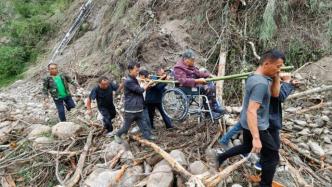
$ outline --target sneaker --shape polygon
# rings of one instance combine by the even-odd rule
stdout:
[[[207,149],[206,152],[206,159],[208,163],[209,166],[215,170],[218,171],[220,164],[218,158],[218,154],[216,150],[212,149]]]
[[[107,135],[104,136],[108,137],[112,137],[116,134],[115,131],[111,131],[105,134]]]
[[[116,143],[121,144],[122,142],[122,138],[117,135],[114,135],[114,139]]]
[[[133,128],[132,129],[130,132],[130,133],[134,133],[133,134],[138,132],[139,131],[139,127],[137,126],[136,126]]]
[[[260,162],[256,162],[254,166],[255,169],[259,171],[261,171],[262,170],[262,166],[261,166]]]
[[[157,140],[157,137],[153,135],[152,135],[147,138],[145,139],[150,140]]]

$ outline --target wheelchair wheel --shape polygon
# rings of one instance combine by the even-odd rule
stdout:
[[[173,120],[180,121],[184,119],[187,116],[189,108],[188,104],[188,100],[187,97],[183,91],[177,88],[172,88],[167,90],[163,93],[162,100],[162,108],[167,116],[171,119]]]

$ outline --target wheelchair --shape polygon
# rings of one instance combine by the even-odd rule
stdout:
[[[169,88],[163,93],[162,100],[162,108],[167,116],[171,119],[177,121],[182,121],[186,119],[188,115],[198,115],[199,123],[205,119],[211,119],[213,124],[215,119],[214,119],[211,106],[206,95],[202,94],[202,87],[194,87],[192,88],[188,87],[184,87],[174,86],[176,87]]]

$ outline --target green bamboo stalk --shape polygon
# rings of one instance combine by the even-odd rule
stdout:
[[[247,76],[255,72],[247,72],[245,73],[235,74],[226,76],[218,77],[209,78],[205,79],[208,82],[214,81],[227,80],[243,79],[247,78]],[[153,82],[162,83],[174,83],[172,84],[178,83],[178,81],[172,80],[153,80]],[[291,70],[295,67],[293,66],[285,66],[287,67],[283,67],[280,69],[284,71]]]

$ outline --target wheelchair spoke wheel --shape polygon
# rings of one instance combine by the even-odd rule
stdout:
[[[164,92],[162,98],[162,107],[164,111],[166,114],[170,119],[179,121],[182,120],[187,116],[188,112],[188,102],[187,97],[182,90],[181,90],[177,88],[171,88],[173,89],[169,89]]]

